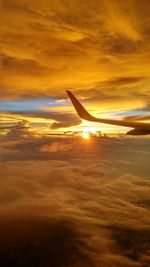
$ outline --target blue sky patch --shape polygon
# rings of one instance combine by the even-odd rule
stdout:
[[[61,102],[61,99],[55,98],[42,98],[38,99],[32,99],[24,100],[18,101],[20,100],[14,101],[0,101],[0,109],[4,111],[17,112],[21,111],[25,112],[26,111],[30,111],[37,110],[43,107],[56,107],[64,105],[67,103],[67,100],[63,102]]]

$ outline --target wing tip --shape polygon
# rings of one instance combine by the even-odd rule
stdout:
[[[72,94],[70,90],[66,90],[66,92],[68,95],[68,96]]]
[[[67,93],[69,98],[70,98],[71,101],[76,111],[80,118],[87,120],[93,120],[93,118],[82,105],[79,101],[73,94],[70,90],[66,90]]]

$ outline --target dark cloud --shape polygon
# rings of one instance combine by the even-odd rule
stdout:
[[[107,84],[110,83],[112,85],[117,85],[121,86],[122,85],[126,85],[130,86],[128,85],[133,83],[134,84],[135,84],[143,80],[145,78],[143,77],[119,77],[117,78],[107,82]]]
[[[111,55],[120,56],[126,56],[136,54],[136,51],[137,53],[139,49],[143,47],[143,44],[139,41],[135,42],[134,40],[129,39],[121,34],[120,35],[113,37],[106,38],[104,41],[103,48],[105,52]]]
[[[81,119],[75,114],[70,113],[58,112],[46,111],[34,110],[36,111],[32,111],[22,112],[23,111],[15,112],[2,112],[2,115],[8,117],[6,116],[10,116],[10,118],[16,115],[20,116],[20,119],[22,115],[23,116],[27,119],[32,118],[46,119],[48,124],[49,121],[49,126],[52,130],[53,129],[65,128],[78,125],[81,123]],[[52,120],[55,122],[50,122],[50,120]],[[18,120],[17,117],[16,120]],[[5,129],[5,126],[4,127]],[[6,127],[7,129],[7,126]]]
[[[12,126],[11,125],[10,130],[7,134],[8,140],[10,137],[10,140],[19,140],[19,138],[28,137],[31,135],[29,131],[30,127],[28,121],[24,120],[23,121],[19,121],[15,126]]]
[[[147,229],[143,229],[139,230],[127,228],[123,228],[116,226],[110,226],[110,228],[112,232],[112,234],[115,239],[117,243],[117,245],[121,253],[125,256],[129,257],[130,259],[138,262],[139,261],[146,266],[148,266],[150,258],[149,251],[150,235],[150,231]],[[146,259],[148,260],[144,262],[146,263],[142,263],[142,258],[145,254],[148,258]]]
[[[129,120],[133,121],[131,120],[136,121],[147,121],[148,120],[149,122],[150,118],[150,114],[144,115],[146,114],[142,115],[136,115],[124,117],[125,120]]]
[[[30,59],[20,59],[13,57],[12,57],[2,54],[1,57],[1,62],[3,69],[3,71],[10,75],[12,74],[17,75],[21,75],[19,74],[26,75],[38,75],[45,72],[46,70],[46,68],[39,65],[40,64]]]
[[[57,267],[66,266],[73,266],[77,264],[80,266],[93,266],[90,257],[90,252],[88,256],[89,249],[83,239],[81,234],[77,230],[73,222],[65,221],[66,220],[51,221],[44,219],[39,219],[35,220],[35,218],[28,219],[26,218],[21,218],[12,221],[11,228],[7,233],[8,237],[14,239],[18,235],[20,236],[14,245],[13,252],[9,249],[12,247],[8,244],[5,244],[5,239],[3,240],[4,244],[3,249],[1,249],[5,252],[7,248],[7,255],[5,254],[1,255],[2,262],[3,266],[22,266],[22,264],[25,266],[52,266]],[[15,224],[19,222],[23,225],[16,228]],[[0,226],[4,227],[3,225]]]
[[[77,125],[78,123],[79,125],[81,121],[80,118],[77,124],[77,120],[76,120],[73,122],[68,123],[70,122],[55,122],[51,125],[51,129],[56,129],[68,127]]]

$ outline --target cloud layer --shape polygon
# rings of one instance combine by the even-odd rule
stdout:
[[[36,135],[31,132],[28,123],[24,121],[19,123],[16,127],[11,128],[6,136],[1,138],[1,146],[2,156],[1,160],[0,213],[0,232],[1,236],[0,247],[0,259],[2,266],[47,266],[51,265],[55,267],[70,266],[112,266],[116,265],[120,267],[149,266],[150,259],[149,254],[150,231],[149,233],[150,218],[149,214],[150,202],[149,158],[150,154],[148,147],[149,139],[122,137],[94,137],[88,142],[78,137],[68,137],[60,138]]]

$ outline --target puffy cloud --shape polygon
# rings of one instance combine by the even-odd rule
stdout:
[[[12,128],[6,136],[1,138],[2,148],[0,194],[1,242],[0,240],[1,262],[3,266],[33,265],[40,266],[51,264],[55,266],[88,266],[113,266],[117,264],[121,267],[146,265],[149,261],[148,247],[149,241],[149,232],[148,227],[150,222],[149,213],[150,194],[149,189],[149,151],[147,145],[148,139],[141,138],[137,139],[125,137],[108,137],[94,138],[88,143],[80,138],[74,137],[55,138],[31,134],[29,126],[25,120]],[[13,244],[7,240],[17,240]]]
[[[30,128],[28,121],[24,120],[23,121],[19,121],[15,126],[10,126],[10,129],[8,133],[7,134],[8,140],[10,137],[10,140],[18,140],[20,138],[24,137],[28,137],[30,134],[29,130]]]
[[[83,266],[112,266],[116,264],[123,267],[128,266],[134,267],[143,264],[147,265],[149,258],[149,232],[148,227],[150,222],[149,213],[149,206],[143,206],[143,203],[148,203],[149,199],[149,179],[128,174],[119,176],[114,178],[108,176],[108,162],[97,159],[97,163],[91,156],[86,162],[89,167],[85,167],[85,157],[74,161],[70,160],[33,161],[29,160],[23,161],[9,161],[9,164],[3,162],[0,196],[1,210],[0,208],[1,225],[0,229],[1,234],[0,249],[3,254],[1,257],[1,262],[4,266],[12,264],[15,266],[20,265],[29,266],[29,264],[40,266],[51,264],[54,266]],[[17,241],[13,244],[7,241],[9,239]],[[142,203],[137,201],[142,198]],[[102,170],[105,168],[105,176]]]
[[[30,111],[23,111],[1,112],[0,111],[2,120],[0,125],[1,133],[3,136],[7,131],[9,135],[10,134],[14,134],[19,135],[20,133],[22,134],[20,131],[21,126],[26,122],[28,125],[26,125],[26,129],[30,135],[38,133],[42,131],[52,132],[53,130],[57,129],[61,129],[65,131],[66,128],[71,127],[76,127],[81,123],[81,119],[75,114],[56,111],[42,110],[32,110]],[[8,130],[10,129],[11,131]]]

